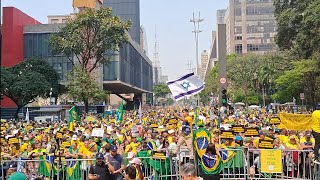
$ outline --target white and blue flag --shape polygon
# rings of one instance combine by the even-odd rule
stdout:
[[[176,101],[178,101],[184,98],[185,97],[187,97],[198,94],[199,93],[203,90],[205,86],[205,82],[198,76],[193,73],[189,73],[189,74],[183,76],[175,80],[169,81],[168,80],[167,84]]]

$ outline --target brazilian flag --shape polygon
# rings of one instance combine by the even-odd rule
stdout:
[[[45,162],[45,166],[47,170],[47,173],[48,171],[51,175],[55,174],[55,169],[54,164],[55,158],[54,154],[48,154],[47,153]]]
[[[51,173],[51,169],[50,168],[48,169],[46,165],[47,161],[46,163],[46,155],[41,155],[40,157],[39,155],[39,160],[40,160],[39,164],[38,171],[39,174],[44,176],[46,177],[50,177]],[[44,153],[46,151],[44,150],[36,150],[36,152],[40,153]]]
[[[222,145],[220,152],[221,158],[223,162],[223,163],[227,163],[235,156],[235,152],[231,149],[224,145]]]
[[[222,172],[223,167],[221,162],[221,158],[217,155],[204,154],[200,160],[201,160],[201,166],[204,174],[220,174],[221,170]]]
[[[69,117],[68,126],[68,130],[72,131],[76,130],[74,128],[74,122],[78,120],[79,119],[80,119],[79,117],[75,106],[73,106],[69,111]]]
[[[211,136],[209,131],[202,127],[201,127],[194,131],[193,137],[193,141],[195,149],[200,159],[205,153],[209,143],[211,139]]]

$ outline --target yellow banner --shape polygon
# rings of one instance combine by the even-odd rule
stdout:
[[[282,155],[281,150],[271,150],[261,149],[260,154],[261,172],[268,173],[282,173]]]
[[[311,130],[312,119],[311,114],[294,114],[281,112],[279,115],[281,122],[281,124],[277,127],[280,128],[280,129],[283,128],[290,130],[299,130],[297,131],[304,130]]]

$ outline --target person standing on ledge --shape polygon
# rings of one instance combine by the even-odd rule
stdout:
[[[315,159],[319,161],[320,161],[319,155],[320,145],[320,103],[318,103],[316,107],[316,109],[312,114],[312,134],[315,140],[315,144],[314,149]]]

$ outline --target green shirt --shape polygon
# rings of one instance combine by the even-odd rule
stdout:
[[[20,172],[17,172],[13,173],[13,174],[9,176],[8,180],[27,180],[27,179],[26,175]]]

